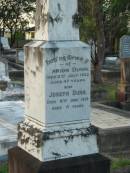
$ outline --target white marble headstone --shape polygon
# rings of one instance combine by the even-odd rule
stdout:
[[[36,40],[30,43],[25,46],[25,115],[26,117],[24,122],[19,125],[19,137],[18,144],[21,148],[30,153],[35,157],[42,161],[47,161],[92,154],[97,153],[98,151],[95,132],[94,128],[90,125],[90,85],[91,73],[90,66],[91,62],[90,53],[90,46],[80,41],[79,40],[79,30],[74,23],[74,17],[77,13],[77,0],[37,0],[36,27]]]
[[[37,54],[38,52],[35,48],[33,53],[31,55],[32,49],[29,50],[30,57],[26,57],[27,59],[25,66],[25,85],[26,115],[31,117],[42,123],[47,125],[57,123],[65,123],[69,122],[72,123],[76,121],[90,120],[90,77],[91,79],[90,70],[90,51],[89,46],[81,42],[55,42],[55,44],[50,42],[43,44],[40,48],[42,53]],[[35,56],[39,56],[39,59],[36,59],[35,60]],[[41,58],[41,64],[38,63]]]

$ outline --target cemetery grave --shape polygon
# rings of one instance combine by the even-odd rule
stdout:
[[[91,71],[90,66],[91,62],[90,55],[90,46],[80,41],[79,36],[79,29],[77,23],[77,0],[41,0],[37,0],[36,21],[36,36],[34,40],[26,45],[24,53],[25,57],[25,66],[24,70],[25,84],[25,102],[21,101],[16,101],[17,98],[13,96],[16,91],[22,93],[22,98],[18,96],[18,100],[23,98],[23,87],[12,91],[12,96],[9,86],[4,95],[3,100],[0,104],[0,160],[9,160],[9,164],[3,162],[0,166],[0,172],[5,173],[35,173],[43,172],[48,173],[52,172],[56,173],[60,172],[83,173],[110,173],[110,159],[117,157],[130,157],[130,140],[130,119],[129,112],[107,106],[94,102],[91,109]],[[123,91],[126,97],[123,103],[129,106],[129,72],[126,60],[123,60],[123,68],[127,67],[122,76],[123,82]],[[115,88],[106,88],[112,94],[106,97],[112,101],[114,101]],[[126,160],[121,162],[124,167],[130,165]],[[23,51],[20,51],[20,58],[23,58]],[[72,8],[67,7],[71,1]],[[8,58],[8,50],[4,55]],[[116,173],[117,170],[112,169],[111,172]],[[127,52],[122,52],[122,57]],[[7,158],[7,151],[9,148],[9,153]],[[6,101],[12,99],[15,101]],[[101,99],[100,94],[98,97]]]

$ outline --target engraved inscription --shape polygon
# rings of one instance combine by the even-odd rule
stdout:
[[[120,42],[120,58],[130,58],[130,36],[124,35],[125,36],[121,37]]]
[[[46,76],[46,78],[49,88],[48,86],[47,103],[47,108],[52,111],[52,114],[68,112],[75,112],[77,111],[82,112],[82,110],[86,110],[90,100],[90,92],[89,88],[90,80],[90,73],[89,60],[90,59],[75,55],[68,54],[70,55],[61,56],[49,57],[45,62],[49,70]]]

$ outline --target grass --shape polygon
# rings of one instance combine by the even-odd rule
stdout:
[[[112,171],[113,170],[123,168],[129,166],[130,166],[130,160],[129,159],[125,159],[121,158],[119,159],[113,160],[111,164]]]
[[[107,94],[107,99],[106,97],[107,101],[116,101],[116,97],[117,87],[116,85],[105,85],[102,87],[106,90]]]
[[[102,83],[104,84],[93,84],[94,91],[95,89],[97,93],[98,92],[105,91],[106,93],[106,94],[105,98],[102,98],[106,100],[104,101],[111,102],[115,102],[116,100],[117,86],[116,84],[106,83]]]
[[[6,163],[2,163],[4,164],[0,164],[0,173],[8,173],[8,164]]]

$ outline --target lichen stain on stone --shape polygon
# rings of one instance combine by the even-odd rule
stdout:
[[[38,47],[37,49],[38,61],[39,67],[42,67],[43,63],[43,58],[41,49]]]
[[[32,63],[35,63],[36,67],[37,68],[35,69],[40,71],[42,69],[43,61],[42,51],[40,47],[41,46],[37,47],[36,46],[34,53],[33,57],[34,55],[34,62]],[[37,60],[38,63],[36,63]],[[36,65],[37,64],[39,65]]]
[[[82,15],[81,17],[79,13],[75,13],[72,17],[72,22],[73,20],[72,25],[74,28],[79,28],[80,24],[83,22],[83,18]]]
[[[36,3],[37,8],[36,9],[36,26],[35,24],[36,28],[36,32],[37,31],[41,28],[40,27],[42,21],[42,26],[46,26],[44,25],[46,24],[48,19],[48,15],[46,13],[45,15],[45,10],[47,2],[47,0],[41,1],[37,0]],[[42,3],[43,1],[43,5]]]
[[[56,156],[54,157],[57,158],[61,158],[63,156],[61,154],[54,152],[52,152],[52,155]]]
[[[32,70],[31,71],[31,72],[35,78],[36,75],[36,72]]]
[[[28,144],[38,149],[38,148],[42,147],[47,140],[54,140],[52,139],[59,137],[57,138],[62,137],[66,145],[73,141],[75,137],[79,137],[83,138],[83,140],[87,139],[90,135],[93,135],[97,133],[97,131],[95,127],[91,126],[87,128],[79,129],[71,130],[73,129],[68,130],[56,131],[48,132],[44,132],[41,130],[35,127],[33,126],[35,125],[30,125],[24,122],[25,123],[20,123],[18,126],[18,141],[22,142],[21,143],[21,145],[26,145]],[[57,155],[53,153],[56,157],[61,157]]]
[[[18,140],[21,139],[22,135],[22,132],[20,130],[18,133]]]
[[[55,23],[60,24],[58,23],[62,23],[63,19],[63,12],[61,8],[61,4],[59,2],[57,5],[57,10],[58,12],[56,16],[55,17],[50,13],[48,13],[48,17],[49,23],[53,24],[52,25],[53,27]]]
[[[55,54],[59,49],[56,43],[57,42],[51,42],[49,43],[51,48],[51,49],[48,50],[52,52]]]
[[[36,148],[40,148],[43,144],[43,133],[38,129],[34,127],[32,126],[34,125],[29,126],[28,124],[24,123],[19,123],[18,128],[18,139],[22,145],[25,144],[25,145],[29,143],[30,144],[36,147]]]
[[[25,58],[26,56],[25,60],[25,64],[27,64],[29,57],[29,49],[31,48],[28,47],[26,47],[24,48]]]

